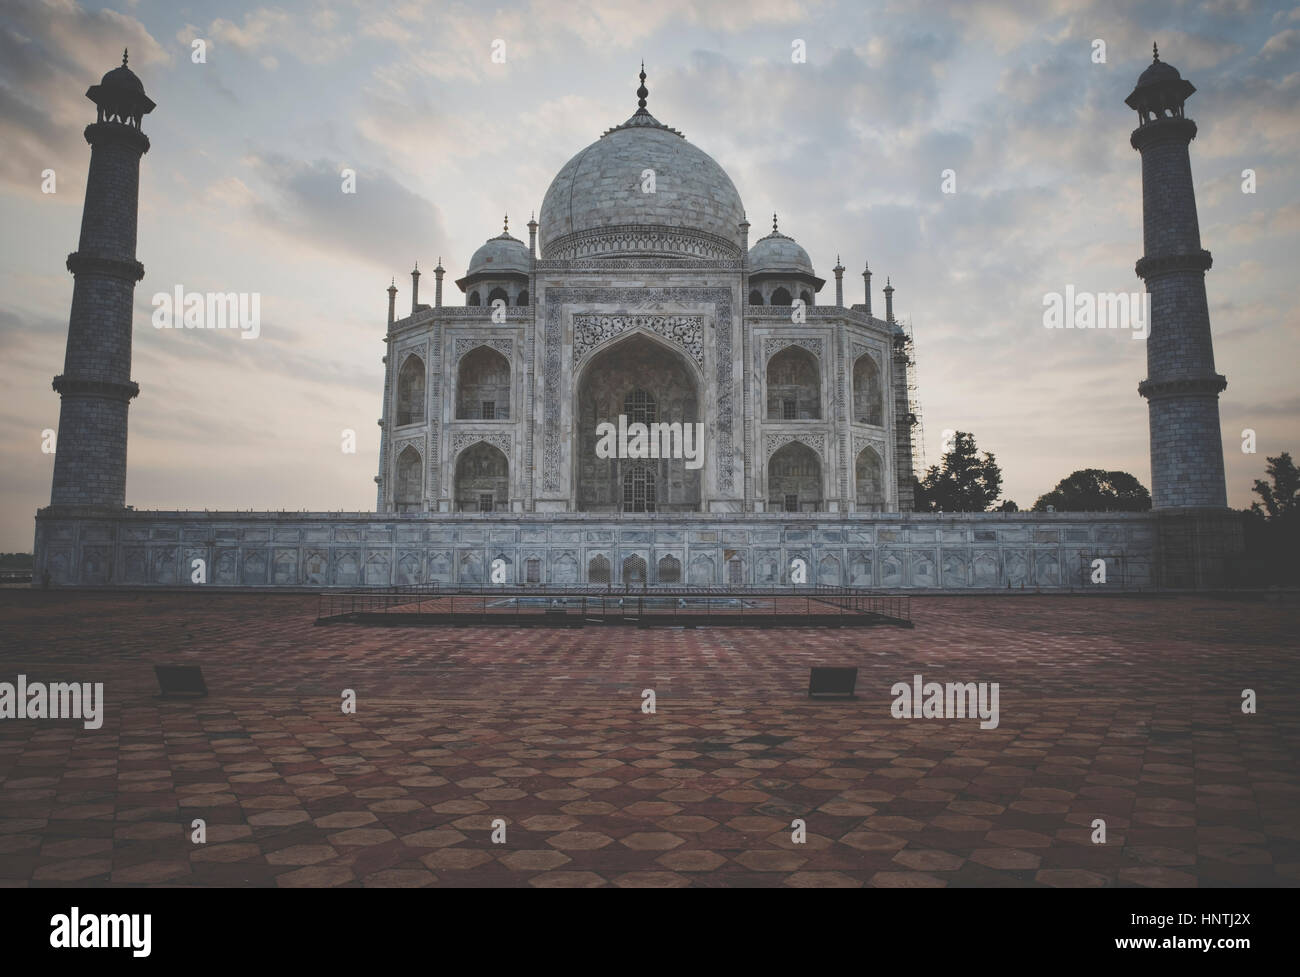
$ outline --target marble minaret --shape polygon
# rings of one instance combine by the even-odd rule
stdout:
[[[151,144],[140,128],[142,117],[155,107],[135,74],[128,68],[125,51],[122,64],[85,93],[98,106],[97,120],[83,131],[92,150],[78,250],[68,256],[67,267],[75,279],[63,373],[54,378],[53,386],[62,398],[50,505],[125,506],[128,404],[140,390],[130,378],[134,289],[145,270],[135,258],[140,160]]]

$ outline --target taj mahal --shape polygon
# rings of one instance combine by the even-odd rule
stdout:
[[[92,153],[80,247],[67,261],[76,279],[64,371],[53,384],[63,400],[51,504],[37,513],[36,572],[55,586],[187,586],[196,559],[213,568],[207,586],[332,587],[483,584],[487,565],[506,565],[511,584],[765,586],[785,584],[791,559],[804,560],[816,583],[890,589],[1060,589],[1080,586],[1093,560],[1113,561],[1120,587],[1210,587],[1237,533],[1226,507],[1217,399],[1226,381],[1214,371],[1203,283],[1210,256],[1200,245],[1187,149],[1196,127],[1182,112],[1192,86],[1157,56],[1128,100],[1140,119],[1131,144],[1142,153],[1147,254],[1136,267],[1153,300],[1145,396],[1151,423],[1154,510],[1149,513],[913,513],[915,403],[911,395],[912,340],[895,315],[892,282],[875,305],[870,268],[848,298],[838,256],[832,290],[778,215],[754,233],[737,188],[716,160],[650,113],[643,66],[635,113],[573,156],[554,176],[522,241],[505,226],[472,254],[444,304],[445,268],[435,265],[432,303],[421,302],[419,266],[411,274],[409,311],[399,318],[397,284],[388,287],[376,509],[369,513],[139,511],[125,505],[127,408],[141,388],[130,378],[131,294],[145,271],[135,256],[140,157],[150,148],[141,121],[155,106],[125,62],[87,92],[99,116],[85,131]],[[624,452],[597,450],[608,426],[649,434]],[[669,448],[682,430],[702,432],[694,459]]]
[[[862,304],[844,306],[843,267],[836,266],[834,302],[818,302],[823,286],[806,251],[773,220],[771,232],[751,243],[743,203],[731,179],[712,158],[648,112],[644,70],[637,111],[573,157],[552,180],[524,243],[505,230],[479,247],[456,283],[465,304],[443,305],[443,267],[438,263],[433,306],[419,303],[419,270],[412,274],[410,315],[395,319],[396,287],[390,287],[384,410],[377,505],[380,512],[652,513],[903,512],[912,509],[912,468],[905,338],[893,315],[893,287],[885,286],[885,317],[873,316],[869,270]],[[634,423],[704,424],[704,465],[692,471],[679,459],[599,459],[596,427],[622,415]]]

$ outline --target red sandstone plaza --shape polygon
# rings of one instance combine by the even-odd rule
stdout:
[[[1205,597],[934,597],[913,599],[914,629],[600,629],[314,627],[314,599],[294,594],[71,593],[0,590],[0,679],[103,681],[106,703],[100,730],[73,720],[0,723],[0,881],[9,886],[1121,886],[1295,886],[1300,879],[1300,711],[1294,698],[1296,605]],[[892,719],[890,687],[921,672],[928,680],[1000,683],[1000,725],[982,730],[978,719]],[[201,663],[211,695],[195,702],[158,699],[153,663]],[[857,666],[857,700],[808,699],[809,665]],[[1257,691],[1258,712],[1242,713],[1242,690]],[[191,842],[193,819],[207,822],[206,844]],[[356,713],[341,712],[342,690],[356,692]],[[656,691],[656,713],[642,712],[642,690]],[[1095,819],[1106,822],[1106,843],[1093,843]],[[796,818],[807,825],[803,844],[791,841]],[[505,822],[505,843],[493,843],[493,821]]]

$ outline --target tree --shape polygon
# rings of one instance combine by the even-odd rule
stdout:
[[[1289,453],[1285,452],[1276,457],[1268,457],[1266,471],[1272,481],[1271,485],[1263,480],[1254,480],[1253,491],[1263,499],[1263,506],[1258,502],[1252,503],[1251,510],[1254,514],[1266,512],[1269,519],[1290,519],[1300,512],[1300,474]]]
[[[916,509],[921,511],[966,512],[983,512],[998,497],[1003,476],[993,454],[986,452],[979,458],[973,434],[966,432],[956,432],[951,450],[944,454],[941,466],[931,466],[920,483]]]
[[[1033,511],[1046,511],[1049,505],[1059,512],[1100,511],[1148,511],[1151,507],[1150,493],[1133,475],[1120,471],[1105,471],[1098,469],[1086,469],[1075,472],[1060,481],[1053,490],[1039,498],[1033,506]]]
[[[1018,506],[1014,500],[1006,499],[993,511],[1004,512],[1016,512],[1020,511]]]

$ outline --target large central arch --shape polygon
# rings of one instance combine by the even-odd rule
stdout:
[[[700,511],[703,468],[688,469],[683,458],[601,458],[597,457],[598,425],[605,422],[618,426],[620,414],[628,415],[627,423],[646,422],[693,424],[702,420],[699,376],[682,354],[642,333],[633,333],[595,354],[580,371],[576,388],[574,466],[575,508],[581,511],[607,512],[638,511],[671,512]],[[698,446],[707,462],[708,445]]]

